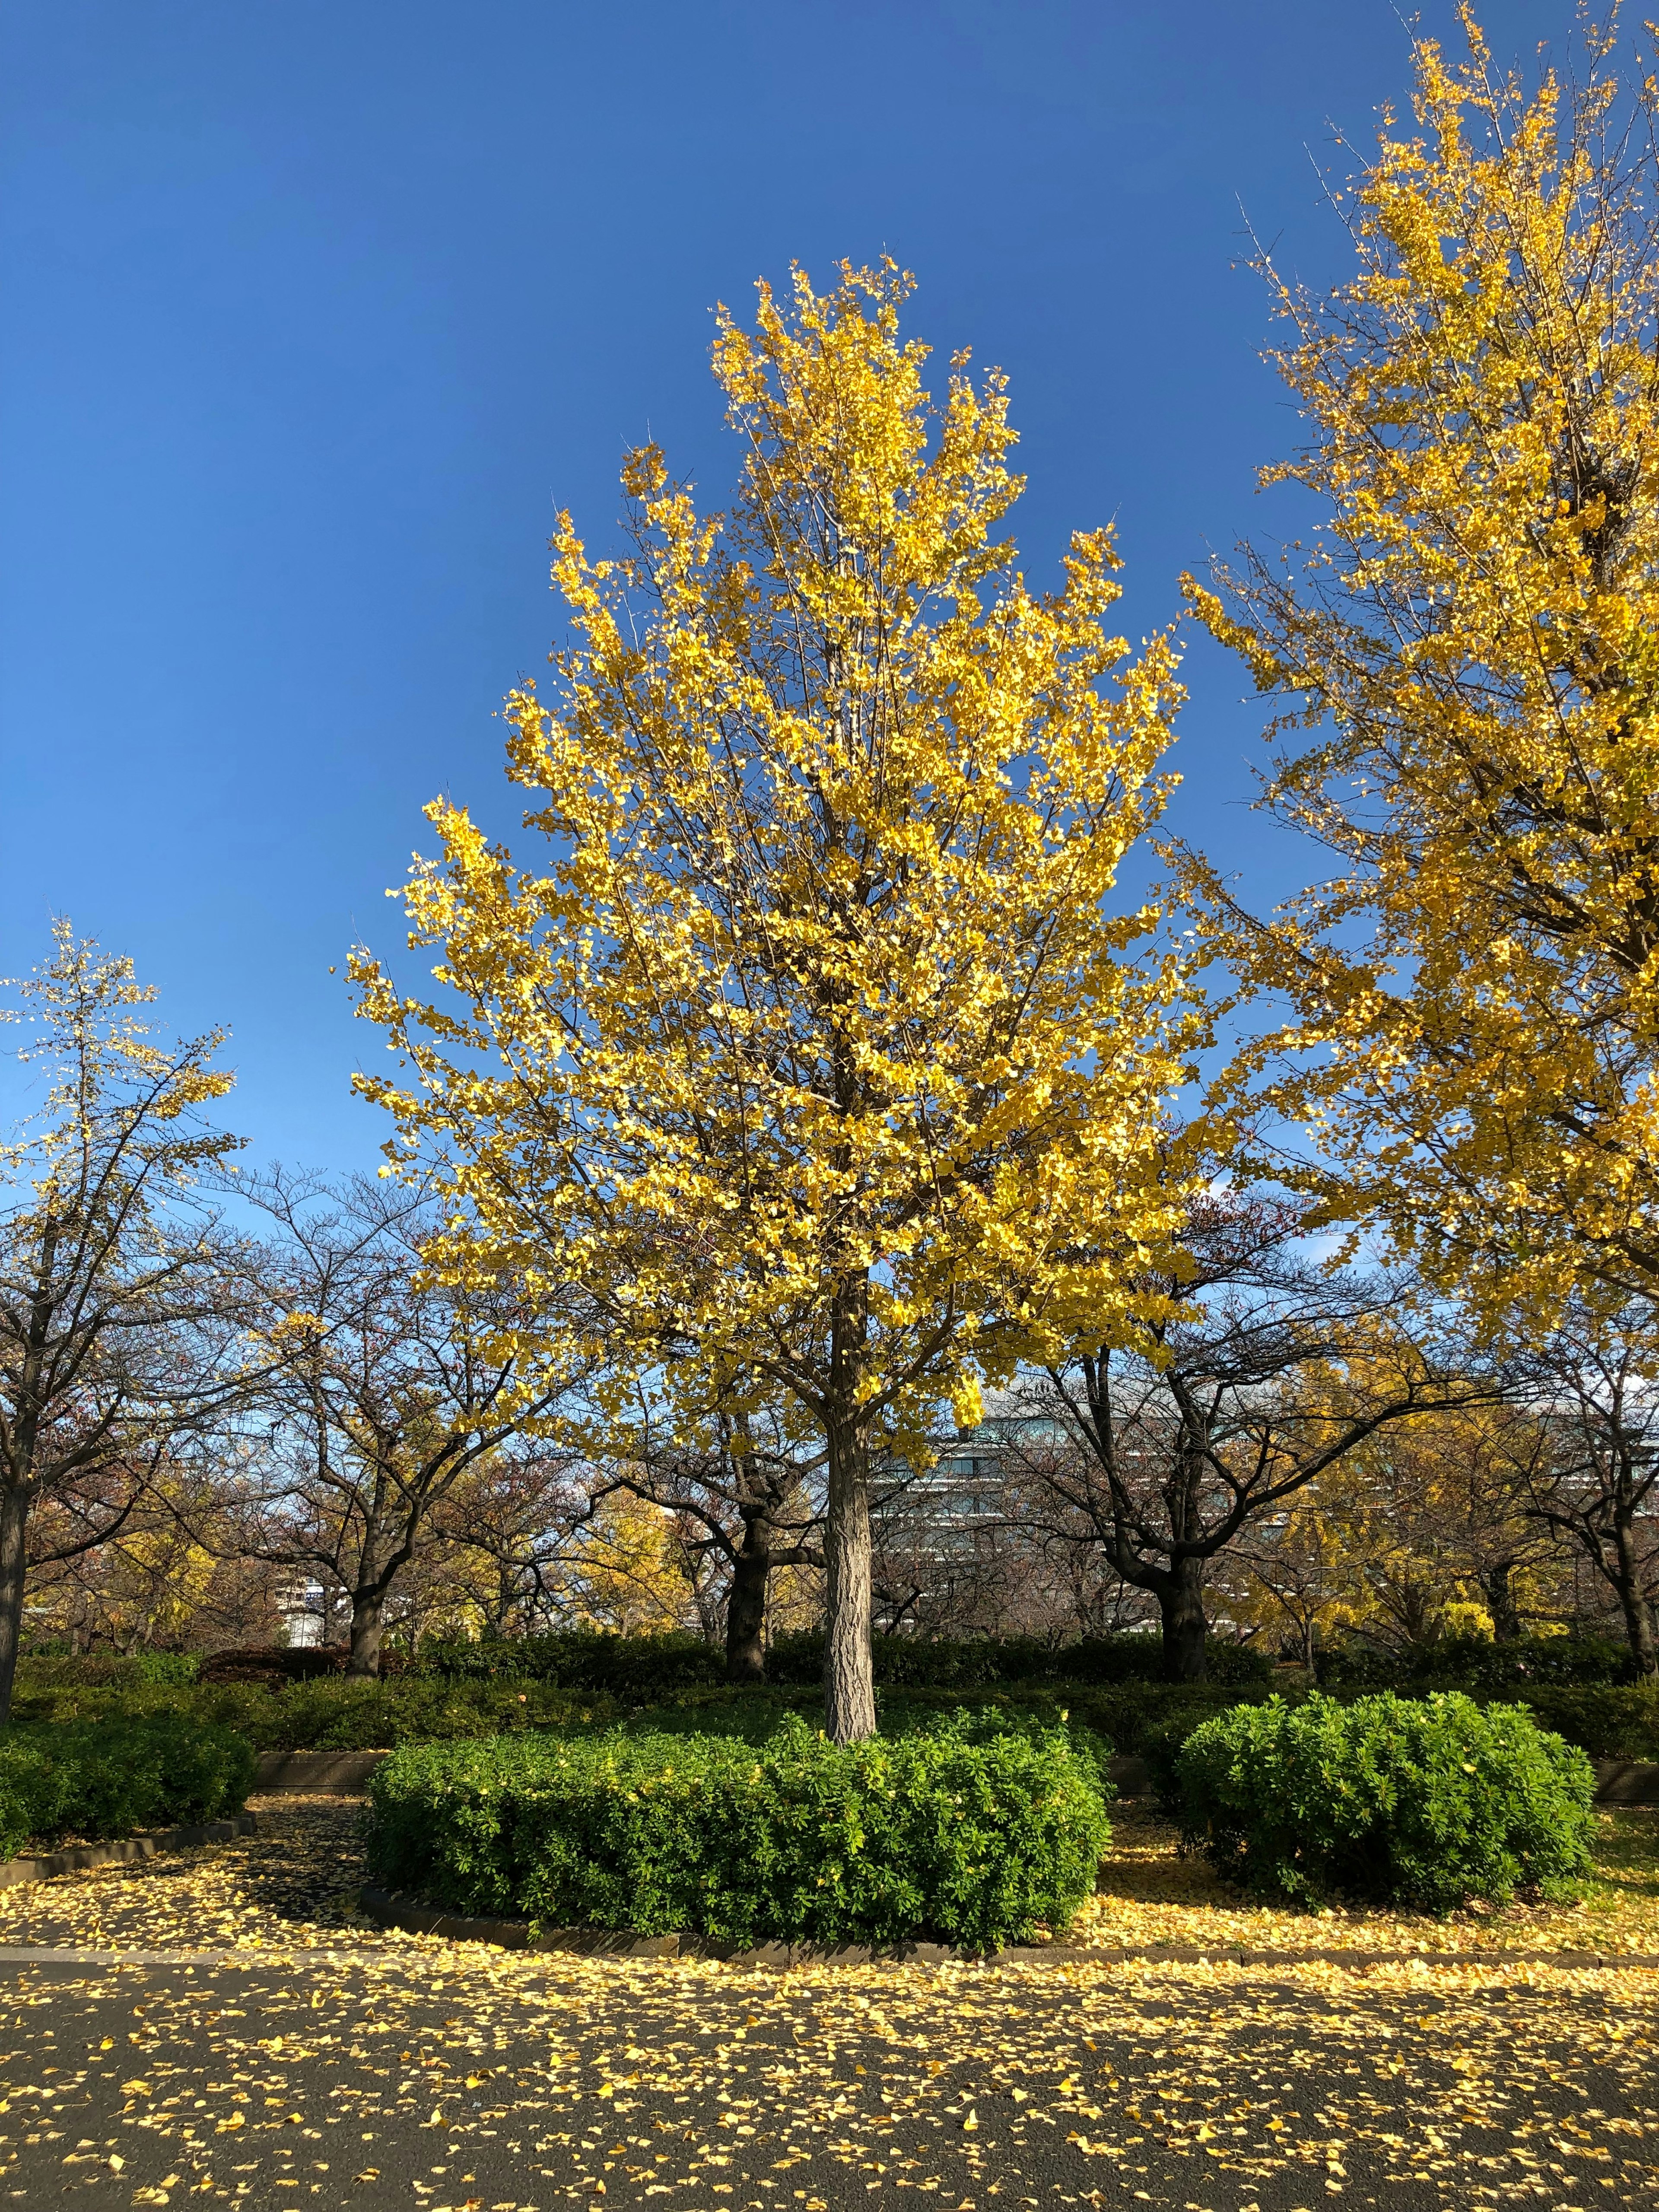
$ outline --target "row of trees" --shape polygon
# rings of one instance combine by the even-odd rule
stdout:
[[[1252,1530],[1288,1529],[1397,1435],[1501,1402],[1556,1446],[1563,1419],[1513,1351],[1577,1335],[1624,1363],[1629,1407],[1645,1406],[1659,1253],[1653,1054],[1659,971],[1659,752],[1654,744],[1657,421],[1651,79],[1621,98],[1601,43],[1571,95],[1495,76],[1474,25],[1465,65],[1417,46],[1419,138],[1385,137],[1346,203],[1358,274],[1328,300],[1270,279],[1308,447],[1268,473],[1312,495],[1305,568],[1249,551],[1190,599],[1279,704],[1264,806],[1314,840],[1335,868],[1274,917],[1252,916],[1212,864],[1174,846],[1164,892],[1127,905],[1115,886],[1164,811],[1179,690],[1173,633],[1131,652],[1108,630],[1117,560],[1109,532],[1074,536],[1053,593],[1031,589],[1001,528],[1018,493],[1004,382],[955,360],[938,400],[898,320],[910,283],[890,263],[720,322],[714,362],[745,459],[732,509],[706,517],[651,447],[625,464],[633,550],[595,562],[562,517],[553,574],[570,618],[550,691],[512,695],[508,773],[530,795],[518,859],[448,801],[428,810],[441,848],[407,886],[411,945],[437,949],[427,997],[361,951],[352,973],[398,1065],[358,1086],[391,1115],[388,1202],[337,1206],[277,1176],[251,1188],[275,1241],[175,1220],[182,1178],[226,1163],[227,1141],[188,1120],[220,1088],[209,1048],[102,1042],[128,1118],[101,1149],[84,1138],[93,1102],[67,1090],[23,1176],[11,1237],[0,1678],[16,1637],[32,1498],[91,1499],[58,1550],[118,1534],[115,1464],[143,1471],[185,1416],[241,1458],[248,1557],[291,1553],[296,1454],[320,1497],[354,1484],[354,1649],[368,1664],[386,1597],[446,1502],[507,1466],[550,1563],[575,1540],[548,1501],[580,1464],[580,1525],[632,1498],[726,1565],[738,1647],[752,1656],[770,1574],[821,1576],[829,1728],[842,1741],[874,1727],[869,1637],[882,1501],[921,1481],[945,1416],[972,1431],[989,1393],[1035,1408],[1013,1425],[1057,1547],[1079,1537],[1160,1611],[1173,1670],[1202,1666],[1206,1580]],[[1309,1236],[1335,1229],[1381,1259],[1375,1279],[1307,1260]],[[1641,1501],[1605,1540],[1634,1573]]]
[[[24,1625],[34,1633],[118,1645],[264,1641],[314,1592],[324,1640],[347,1642],[352,1672],[376,1673],[388,1622],[407,1645],[431,1632],[508,1633],[574,1620],[618,1630],[690,1628],[725,1643],[733,1679],[758,1676],[770,1633],[823,1618],[824,1455],[792,1431],[782,1401],[685,1428],[660,1420],[657,1395],[621,1400],[613,1369],[526,1363],[526,1316],[500,1280],[465,1291],[428,1279],[422,1261],[441,1227],[429,1199],[385,1179],[331,1187],[283,1173],[234,1177],[156,1077],[191,1057],[142,1040],[130,969],[64,932],[33,994],[60,1072],[39,1145],[77,1166],[76,1198],[45,1176],[11,1224],[27,1267],[7,1288],[14,1407],[33,1376],[38,1498],[26,1523]],[[1172,1674],[1200,1675],[1212,1626],[1313,1658],[1316,1645],[1345,1635],[1408,1644],[1474,1621],[1496,1637],[1618,1615],[1642,1671],[1652,1672],[1659,1420],[1637,1315],[1602,1316],[1575,1300],[1545,1343],[1506,1361],[1450,1328],[1408,1275],[1320,1265],[1306,1251],[1307,1202],[1221,1190],[1190,1200],[1154,1321],[1128,1346],[1084,1343],[1047,1367],[1024,1366],[974,1427],[872,1463],[872,1621],[879,1632],[1074,1634],[1158,1621]]]

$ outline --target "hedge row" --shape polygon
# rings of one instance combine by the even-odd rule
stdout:
[[[257,1751],[373,1749],[521,1729],[592,1725],[620,1717],[616,1700],[580,1697],[550,1686],[451,1682],[410,1678],[374,1683],[325,1678],[276,1689],[246,1684],[188,1686],[113,1683],[37,1687],[20,1667],[20,1687],[12,1708],[16,1720],[31,1728],[173,1715],[191,1722],[234,1729]]]
[[[1601,1638],[1565,1636],[1523,1638],[1501,1645],[1487,1638],[1450,1637],[1401,1653],[1353,1645],[1320,1655],[1317,1669],[1322,1687],[1358,1692],[1389,1689],[1420,1695],[1441,1689],[1488,1694],[1544,1687],[1625,1685],[1636,1680],[1634,1660],[1627,1646]]]
[[[520,1638],[428,1644],[422,1648],[416,1671],[459,1679],[536,1680],[583,1692],[651,1698],[722,1681],[723,1654],[702,1639],[684,1635],[625,1638],[596,1633],[562,1632]],[[1034,1638],[937,1641],[906,1637],[877,1637],[872,1643],[873,1670],[878,1686],[974,1690],[1043,1683],[1106,1684],[1162,1679],[1162,1641],[1150,1635],[1121,1635],[1053,1646]],[[768,1681],[787,1686],[814,1686],[823,1679],[823,1636],[813,1632],[779,1637],[767,1656]],[[1219,1685],[1266,1684],[1273,1678],[1273,1664],[1265,1655],[1248,1647],[1217,1642],[1210,1648],[1211,1679]]]
[[[394,1753],[373,1780],[369,1864],[381,1882],[463,1911],[655,1935],[685,1929],[744,1944],[769,1938],[891,1944],[923,1936],[981,1949],[1067,1923],[1091,1888],[1109,1832],[1097,1748],[1006,1711],[956,1711],[841,1751],[774,1703],[770,1735],[613,1731],[413,1747]],[[1588,1760],[1516,1706],[1480,1706],[1456,1693],[1410,1702],[1389,1693],[1345,1703],[1322,1696],[1236,1708],[1200,1725],[1175,1758],[1184,1827],[1225,1875],[1257,1893],[1315,1906],[1334,1896],[1443,1913],[1476,1898],[1504,1904],[1520,1887],[1548,1897],[1567,1894],[1589,1867],[1593,1775]]]
[[[1110,1832],[1098,1770],[1058,1730],[962,1713],[920,1732],[837,1749],[793,1714],[761,1745],[720,1735],[610,1733],[593,1738],[523,1738],[402,1750],[378,1769],[371,1784],[369,1866],[381,1882],[466,1912],[653,1934],[685,1929],[743,1944],[769,1939],[891,1945],[920,1935],[981,1950],[1068,1922],[1091,1888]]]
[[[386,1674],[455,1680],[534,1682],[637,1705],[722,1683],[723,1655],[703,1639],[683,1633],[630,1637],[573,1631],[520,1638],[427,1642],[416,1660],[388,1654]],[[1626,1647],[1601,1638],[1562,1636],[1526,1638],[1504,1645],[1471,1638],[1449,1638],[1404,1654],[1349,1646],[1320,1655],[1320,1686],[1337,1692],[1462,1690],[1476,1695],[1536,1688],[1624,1686],[1633,1681],[1633,1663]],[[1163,1680],[1162,1642],[1143,1632],[1054,1645],[1033,1638],[933,1641],[908,1637],[878,1637],[872,1646],[875,1674],[880,1686],[973,1691],[1055,1685],[1101,1686]],[[345,1650],[262,1647],[200,1655],[162,1652],[40,1656],[24,1662],[37,1686],[79,1686],[204,1683],[270,1687],[344,1675]],[[781,1637],[768,1656],[768,1680],[785,1686],[811,1686],[822,1678],[823,1636],[809,1632]],[[1208,1687],[1266,1687],[1276,1673],[1267,1656],[1255,1647],[1217,1641],[1210,1646]]]
[[[0,1859],[11,1858],[30,1844],[49,1845],[66,1835],[89,1840],[128,1834],[139,1828],[216,1820],[241,1808],[253,1779],[254,1755],[245,1738],[233,1729],[167,1713],[41,1729],[14,1724],[0,1737]]]
[[[635,1700],[526,1679],[399,1678],[375,1684],[327,1678],[275,1690],[251,1685],[195,1686],[133,1682],[44,1683],[25,1661],[14,1710],[19,1720],[39,1725],[167,1712],[235,1728],[258,1750],[378,1748],[534,1729],[604,1727],[628,1719]],[[927,1687],[884,1688],[878,1695],[884,1727],[899,1727],[970,1702],[1055,1723],[1062,1713],[1109,1741],[1118,1752],[1148,1759],[1156,1781],[1167,1777],[1181,1745],[1201,1723],[1241,1705],[1259,1704],[1270,1693],[1261,1688],[1146,1683],[1098,1686],[1035,1683],[969,1693]],[[1595,1757],[1659,1759],[1659,1692],[1650,1686],[1529,1686],[1519,1698],[1541,1723]],[[815,1716],[821,1705],[816,1684],[750,1692],[710,1684],[683,1689],[633,1717],[636,1725],[747,1732],[770,1726],[783,1709]]]

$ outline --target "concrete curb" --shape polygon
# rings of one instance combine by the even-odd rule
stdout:
[[[257,1815],[245,1813],[226,1820],[203,1825],[183,1826],[167,1831],[147,1832],[105,1842],[69,1847],[52,1853],[0,1862],[0,1889],[44,1881],[58,1875],[143,1859],[163,1852],[229,1841],[257,1832]]]
[[[780,1967],[897,1964],[1071,1967],[1196,1964],[1281,1968],[1306,1964],[1331,1964],[1358,1969],[1380,1966],[1547,1966],[1560,1968],[1659,1969],[1659,1955],[1503,1950],[1378,1952],[1349,1948],[1302,1951],[1170,1946],[1112,1948],[1063,1945],[1011,1946],[982,1954],[923,1942],[883,1950],[863,1946],[772,1942],[748,1948],[691,1935],[672,1934],[653,1937],[590,1929],[533,1929],[526,1922],[452,1915],[421,1901],[369,1887],[360,1893],[362,1911],[379,1924],[450,1941],[483,1942],[500,1948],[618,1959],[707,1960],[737,1966]]]
[[[1617,1806],[1659,1806],[1659,1763],[1602,1758],[1593,1761],[1597,1780],[1595,1802]]]

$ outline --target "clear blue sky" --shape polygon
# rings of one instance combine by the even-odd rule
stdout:
[[[330,971],[356,937],[397,948],[398,911],[381,896],[422,837],[422,802],[447,788],[503,832],[518,818],[499,769],[501,692],[541,665],[555,622],[544,550],[556,506],[571,505],[592,545],[611,532],[619,453],[647,433],[720,503],[732,464],[707,362],[712,301],[746,307],[754,277],[890,252],[921,277],[911,327],[1008,370],[1030,489],[1014,520],[1030,570],[1041,575],[1072,528],[1116,517],[1128,562],[1126,626],[1134,636],[1176,611],[1177,572],[1271,515],[1252,496],[1252,469],[1292,441],[1295,422],[1261,362],[1264,299],[1239,259],[1243,208],[1288,264],[1320,281],[1341,271],[1342,234],[1318,198],[1333,125],[1362,144],[1407,82],[1407,35],[1387,0],[642,0],[628,7],[560,0],[15,0],[0,25],[0,969],[33,964],[54,909],[136,959],[179,1028],[228,1023],[240,1082],[227,1117],[262,1152],[326,1168],[367,1164],[382,1133],[347,1086],[373,1039]],[[1236,668],[1207,647],[1193,651],[1176,823],[1253,880],[1267,848],[1243,800],[1258,720]],[[1568,32],[1568,1],[1487,0],[1486,23],[1504,59]],[[1425,28],[1449,28],[1450,6],[1429,0]]]

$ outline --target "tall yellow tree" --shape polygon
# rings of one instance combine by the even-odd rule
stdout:
[[[1177,963],[1152,940],[1153,911],[1113,912],[1116,871],[1165,798],[1159,765],[1179,696],[1167,640],[1132,657],[1102,620],[1117,595],[1109,532],[1073,537],[1057,594],[1031,591],[996,532],[1018,494],[1003,380],[953,362],[942,403],[922,386],[926,349],[898,331],[909,280],[887,262],[819,296],[799,272],[789,301],[762,286],[754,330],[720,314],[714,365],[744,459],[731,512],[703,517],[651,446],[626,461],[635,552],[595,562],[562,516],[552,574],[572,624],[550,696],[512,695],[509,774],[535,795],[524,823],[544,841],[540,866],[517,864],[455,805],[428,808],[443,849],[407,886],[412,944],[441,947],[436,1000],[410,999],[366,952],[355,963],[363,1004],[408,1070],[359,1080],[397,1119],[392,1158],[435,1174],[458,1224],[432,1263],[457,1273],[507,1266],[536,1293],[580,1285],[621,1371],[652,1374],[692,1419],[786,1397],[827,1455],[827,1715],[839,1741],[874,1728],[869,1644],[871,1445],[906,1449],[947,1396],[969,1417],[981,1378],[1055,1346],[1080,1320],[1108,1338],[1136,1305],[1130,1279],[1179,1212],[1183,1187],[1158,1138],[1196,1016]]]
[[[1659,94],[1647,77],[1620,92],[1607,41],[1596,38],[1574,87],[1503,74],[1466,11],[1467,58],[1453,63],[1430,40],[1416,46],[1415,134],[1391,124],[1345,205],[1358,269],[1328,298],[1292,289],[1263,263],[1290,336],[1276,359],[1309,430],[1306,449],[1263,477],[1300,486],[1316,503],[1301,556],[1245,555],[1194,598],[1211,629],[1249,660],[1260,690],[1281,702],[1265,805],[1331,855],[1333,872],[1265,924],[1242,913],[1212,870],[1191,870],[1218,934],[1259,988],[1287,1001],[1290,1017],[1246,1058],[1291,1121],[1312,1129],[1325,1165],[1297,1178],[1322,1187],[1331,1215],[1376,1220],[1443,1285],[1472,1292],[1490,1319],[1557,1309],[1575,1282],[1659,1297],[1659,244],[1652,207]]]

